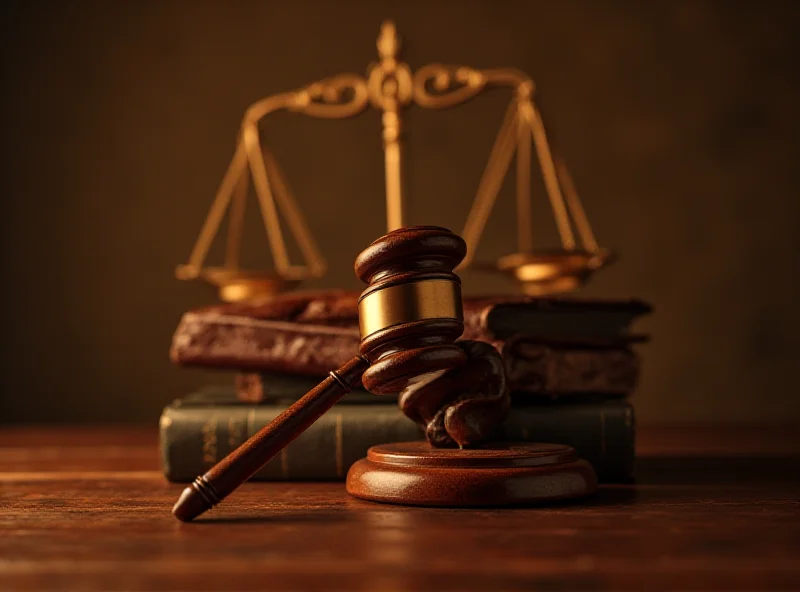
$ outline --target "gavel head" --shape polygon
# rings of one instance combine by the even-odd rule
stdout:
[[[376,240],[356,258],[355,274],[368,285],[359,298],[360,353],[372,363],[362,377],[363,387],[376,394],[398,393],[417,378],[460,366],[468,360],[464,350],[453,343],[463,333],[463,317],[460,280],[453,270],[467,254],[464,240],[447,229],[433,226],[415,226],[393,231]]]

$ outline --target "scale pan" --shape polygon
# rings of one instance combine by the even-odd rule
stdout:
[[[282,292],[296,287],[307,275],[300,269],[286,277],[280,276],[276,273],[267,271],[235,269],[220,267],[211,267],[196,269],[189,266],[182,266],[178,268],[177,275],[179,279],[195,279],[203,281],[218,289],[220,299],[225,302],[246,302],[269,299]]]
[[[522,252],[510,254],[498,259],[494,267],[490,264],[476,265],[477,269],[498,271],[512,277],[521,287],[524,294],[531,296],[543,296],[573,291],[586,282],[593,272],[612,262],[614,258],[613,254],[607,250],[592,252],[577,250],[549,250],[545,251]]]

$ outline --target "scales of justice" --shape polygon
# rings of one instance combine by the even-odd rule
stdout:
[[[534,101],[535,87],[531,78],[515,68],[485,69],[431,63],[414,72],[398,58],[399,41],[393,22],[383,23],[377,42],[379,61],[371,65],[366,76],[346,73],[312,83],[298,90],[272,95],[253,104],[245,111],[235,151],[187,263],[176,268],[178,280],[199,280],[216,287],[223,302],[242,302],[268,299],[281,292],[297,287],[304,280],[323,276],[327,266],[272,151],[260,141],[259,125],[271,114],[283,109],[316,118],[347,119],[361,114],[370,106],[382,112],[388,232],[405,226],[402,145],[402,110],[412,105],[433,109],[446,109],[460,105],[494,88],[511,88],[512,96],[477,189],[476,194],[461,234],[467,245],[467,255],[457,270],[468,268],[510,275],[525,295],[542,296],[574,291],[599,269],[613,261],[613,253],[599,247],[566,166],[548,141],[542,117]],[[480,239],[514,155],[516,154],[517,251],[489,264],[474,261]],[[239,264],[244,217],[251,181],[257,198],[274,263],[273,271],[242,269]],[[557,248],[534,248],[532,232],[531,179],[532,144],[561,243]],[[227,212],[229,218],[224,264],[220,266],[205,266],[206,256]],[[305,261],[302,265],[291,264],[278,212],[283,217]]]

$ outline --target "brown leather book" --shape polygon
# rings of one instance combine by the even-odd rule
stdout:
[[[170,354],[172,361],[180,365],[210,367],[247,371],[271,371],[319,376],[326,376],[330,370],[340,366],[358,352],[359,332],[357,327],[346,327],[304,324],[288,321],[264,320],[250,317],[197,311],[184,314],[174,335]]]
[[[510,295],[466,297],[463,302],[465,331],[462,338],[483,340],[502,339],[521,334],[557,340],[574,339],[599,339],[607,341],[628,336],[631,323],[637,318],[650,313],[653,309],[644,302],[634,299],[539,298]],[[358,327],[358,312],[357,303],[360,292],[340,290],[290,292],[260,303],[243,303],[221,304],[198,309],[189,314],[212,317],[217,315],[243,317],[257,320],[290,321],[302,324]]]
[[[505,356],[511,389],[552,395],[590,393],[628,394],[634,389],[639,373],[639,358],[629,345],[645,337],[628,334],[629,325],[636,317],[649,311],[647,305],[634,301],[588,301],[500,297],[492,299],[466,299],[465,304],[465,338],[491,342]],[[338,367],[357,352],[359,341],[357,322],[357,293],[338,291],[293,293],[262,304],[225,304],[186,312],[173,337],[171,357],[176,364],[222,368],[248,372],[275,372],[324,377],[331,368]]]

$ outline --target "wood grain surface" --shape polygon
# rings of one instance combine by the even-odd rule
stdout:
[[[77,428],[6,428],[0,430],[0,590],[444,590],[797,589],[800,585],[800,452],[796,430],[640,429],[640,457],[635,484],[605,487],[589,502],[553,504],[537,508],[469,510],[389,506],[357,500],[347,495],[342,484],[257,483],[245,485],[221,505],[191,524],[179,523],[169,512],[183,485],[167,483],[158,470],[156,429],[115,427]]]

